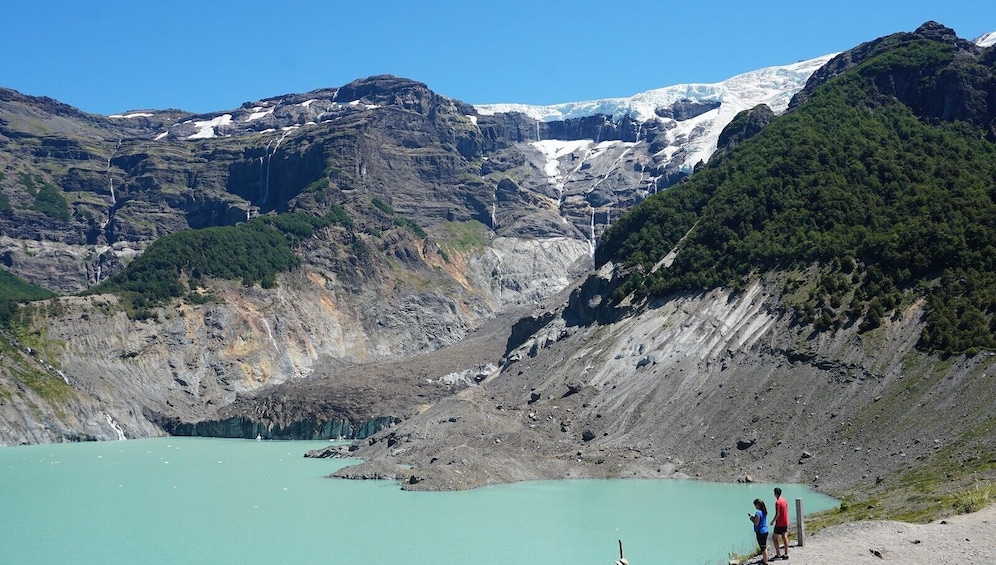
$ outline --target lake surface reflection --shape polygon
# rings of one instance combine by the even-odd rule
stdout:
[[[445,493],[402,492],[395,482],[330,480],[325,476],[349,462],[303,458],[303,453],[328,442],[288,442],[187,438],[160,438],[117,442],[0,447],[0,562],[25,565],[62,563],[223,564],[336,563],[465,565],[469,563],[606,565],[618,558],[618,540],[622,540],[630,563],[707,564],[725,563],[728,552],[749,550],[755,542],[746,514],[757,496],[772,504],[771,485],[718,484],[687,480],[583,480],[530,482]],[[794,498],[802,497],[808,513],[836,506],[835,500],[795,485],[781,485],[794,513]]]

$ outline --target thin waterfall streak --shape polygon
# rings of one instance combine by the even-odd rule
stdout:
[[[279,348],[274,338],[270,327],[266,318],[263,318],[262,321],[266,329],[268,337],[275,350],[279,352]]]
[[[104,416],[108,424],[115,432],[119,441],[122,441],[127,439],[122,429],[118,423],[111,417],[111,415],[105,412]]]

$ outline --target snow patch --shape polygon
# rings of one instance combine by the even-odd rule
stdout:
[[[545,140],[529,143],[534,147],[540,151],[547,160],[544,169],[544,171],[554,184],[558,184],[561,176],[559,169],[559,159],[575,152],[587,149],[594,143],[590,140],[575,140],[571,141],[551,140]]]
[[[370,104],[361,104],[360,100],[355,100],[348,103],[347,106],[352,107],[358,107],[362,106],[364,108],[368,110],[375,109],[380,107],[380,105]]]
[[[153,113],[137,112],[136,113],[132,113],[121,115],[123,114],[119,114],[109,115],[108,118],[122,119],[126,119],[142,117],[153,117]]]
[[[187,139],[197,139],[212,138],[216,136],[216,127],[227,125],[232,123],[232,114],[224,114],[210,120],[193,122],[195,126],[200,130],[196,133],[187,137]]]
[[[264,117],[273,113],[274,109],[273,107],[265,109],[261,107],[255,107],[253,112],[244,120],[248,122]]]
[[[167,131],[161,133],[157,135],[154,139],[157,140],[161,140],[166,137],[167,137],[169,133],[168,129]]]
[[[973,40],[974,43],[979,46],[985,48],[996,45],[996,32],[989,32]]]

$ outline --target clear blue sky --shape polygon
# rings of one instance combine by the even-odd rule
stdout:
[[[849,48],[882,35],[913,30],[926,20],[937,20],[968,40],[996,29],[996,0],[844,0],[813,2],[717,0],[711,2],[622,0],[525,1],[425,0],[418,1],[218,0],[9,0],[0,5],[0,85],[28,94],[51,97],[92,113],[111,114],[128,110],[177,108],[201,113],[235,108],[247,101],[345,84],[357,78],[386,73],[421,80],[438,93],[472,103],[515,102],[543,104],[622,96],[679,83],[714,82],[760,67],[785,64]]]

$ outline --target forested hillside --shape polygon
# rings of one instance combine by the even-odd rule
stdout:
[[[599,265],[612,261],[632,267],[616,295],[656,295],[728,285],[741,286],[757,273],[819,265],[819,278],[808,292],[798,295],[790,282],[784,293],[795,300],[798,321],[827,331],[857,322],[864,331],[879,326],[883,318],[918,300],[926,299],[926,326],[917,345],[923,349],[951,353],[996,347],[996,169],[992,105],[996,97],[996,50],[978,48],[927,25],[913,33],[900,33],[863,45],[829,63],[845,69],[825,82],[808,84],[802,103],[677,187],[648,199],[604,234],[595,260]],[[669,268],[660,268],[659,263],[675,247],[680,249]]]

